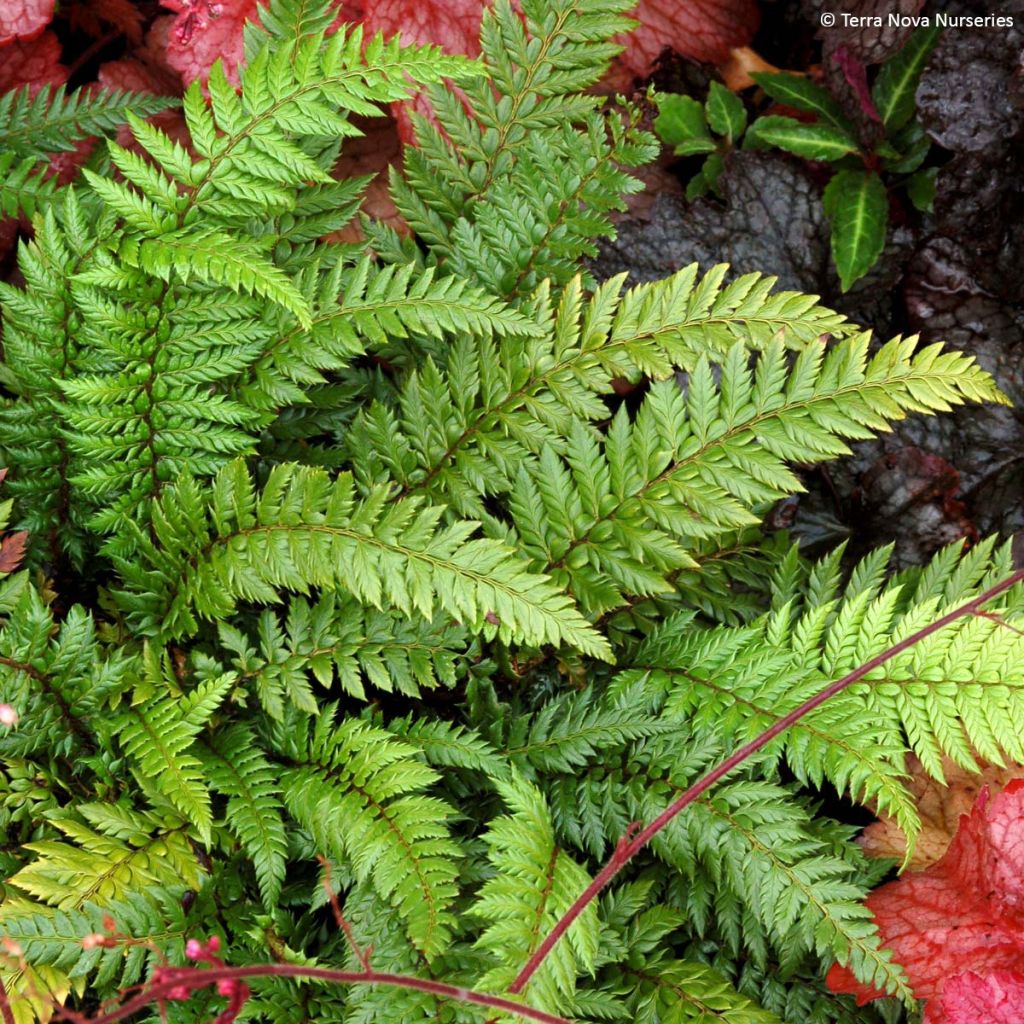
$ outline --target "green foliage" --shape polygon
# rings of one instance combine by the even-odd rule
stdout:
[[[362,967],[333,920],[327,889],[376,969],[502,992],[634,823],[650,822],[704,772],[822,687],[1007,574],[1011,555],[992,540],[941,552],[927,567],[889,575],[883,551],[853,566],[840,549],[815,562],[761,526],[773,502],[801,489],[794,465],[833,459],[902,418],[1005,397],[967,355],[899,337],[879,346],[841,316],[761,275],[687,267],[656,283],[595,282],[582,265],[638,183],[627,171],[655,154],[636,108],[589,95],[628,23],[624,0],[500,1],[485,14],[480,63],[334,29],[334,6],[307,0],[276,0],[245,36],[247,63],[236,90],[218,69],[183,101],[192,149],[177,144],[114,96],[0,101],[0,112],[39,147],[129,120],[146,158],[113,144],[74,186],[45,185],[20,150],[0,170],[38,208],[18,255],[22,284],[1,285],[0,455],[10,470],[0,528],[17,530],[0,545],[0,701],[19,718],[0,732],[0,821],[6,836],[0,930],[9,940],[0,973],[20,1024],[44,1013],[44,989],[84,1012],[184,955],[183,939],[218,935],[226,962]],[[862,898],[883,874],[820,805],[823,786],[917,828],[904,774],[909,751],[937,778],[943,761],[1021,759],[1024,596],[1014,589],[992,610],[1017,628],[968,617],[891,660],[775,740],[666,827],[581,914],[515,998],[581,1021],[878,1024],[880,1013],[828,994],[820,979],[834,959],[905,999],[905,981],[880,944]],[[367,181],[332,177],[341,144],[368,115],[424,86],[435,109],[391,184],[412,238],[363,218],[364,243],[331,241],[356,218]],[[334,988],[277,977],[255,981],[247,1019],[263,1022],[490,1021],[494,1015],[410,989]],[[707,102],[662,102],[679,143],[738,142],[747,121],[737,98],[716,86]],[[877,85],[897,124],[919,58],[909,55]],[[836,131],[835,113],[811,85],[774,80],[764,87],[811,106]],[[167,1003],[168,1019],[185,1024],[217,1015],[213,995]],[[612,381],[636,385],[624,401]]]
[[[901,187],[915,208],[929,212],[934,194],[935,168],[920,169],[929,153],[930,142],[914,119],[916,83],[942,31],[935,26],[915,30],[902,50],[882,65],[871,87],[871,96],[883,133],[881,138],[863,137],[827,89],[798,74],[760,71],[751,75],[766,97],[807,117],[765,113],[750,122],[742,99],[713,80],[704,104],[689,96],[669,94],[656,97],[660,113],[654,124],[659,137],[681,157],[704,156],[701,167],[688,183],[686,195],[691,200],[710,192],[720,194],[718,182],[728,154],[742,142],[743,149],[777,148],[808,160],[835,164],[836,169],[823,194],[823,205],[831,226],[831,250],[842,290],[847,291],[874,266],[883,252],[888,232],[890,192]]]
[[[55,181],[44,178],[45,162],[51,154],[73,151],[77,144],[95,136],[109,136],[131,116],[146,117],[176,105],[175,99],[131,92],[105,90],[90,93],[82,89],[69,93],[64,86],[45,85],[35,90],[27,85],[0,95],[0,213],[11,217],[21,211],[30,216],[53,197],[56,191]]]
[[[881,254],[885,241],[888,218],[888,196],[879,175],[866,171],[844,170],[837,173],[830,181],[823,195],[824,209],[832,225],[831,242],[832,254],[843,288],[847,289],[873,266]]]

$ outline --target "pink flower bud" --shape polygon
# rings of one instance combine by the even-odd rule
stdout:
[[[219,995],[230,997],[234,995],[236,991],[237,985],[236,981],[232,979],[222,979],[217,984],[216,988]]]
[[[10,704],[4,703],[0,703],[0,724],[7,727],[11,727],[17,724],[19,720],[18,712]]]
[[[84,936],[81,941],[81,946],[87,950],[105,946],[107,942],[107,937],[98,933],[91,933]]]
[[[204,951],[201,943],[196,939],[189,939],[186,943],[185,952],[187,957],[191,959],[197,959],[201,957]]]
[[[217,935],[213,935],[207,940],[206,949],[211,953],[217,953],[220,948],[220,941]]]

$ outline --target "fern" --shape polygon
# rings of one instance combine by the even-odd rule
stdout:
[[[226,821],[253,865],[264,902],[271,909],[277,902],[285,872],[287,845],[278,786],[274,770],[255,742],[251,732],[244,726],[239,724],[220,733],[199,755],[209,776],[212,787],[229,798],[226,810]]]
[[[557,845],[543,797],[535,788],[519,779],[496,785],[511,814],[492,821],[485,838],[496,874],[481,889],[471,913],[487,922],[476,944],[491,953],[499,961],[478,982],[484,990],[503,990],[511,981],[516,971],[588,880],[584,871]],[[599,935],[596,908],[592,907],[570,928],[568,940],[549,960],[526,993],[532,1004],[556,1011],[572,1005],[577,974],[592,972],[597,954]]]
[[[899,1015],[831,996],[821,981],[833,960],[905,1001],[913,996],[863,904],[890,866],[865,860],[852,827],[828,817],[821,788],[893,818],[913,837],[919,816],[905,784],[908,753],[938,780],[944,763],[1022,761],[1024,594],[1019,586],[912,645],[794,723],[634,849],[630,840],[705,773],[838,678],[1011,576],[1011,552],[995,538],[941,551],[927,566],[891,573],[885,549],[853,565],[841,547],[813,560],[763,523],[771,504],[801,490],[797,466],[837,458],[906,417],[1006,399],[970,356],[901,337],[879,345],[840,315],[764,276],[689,266],[653,284],[593,280],[584,266],[656,152],[637,107],[591,94],[629,25],[629,0],[499,0],[484,13],[479,62],[339,28],[328,0],[273,0],[247,30],[238,87],[217,67],[183,97],[187,147],[144,119],[165,101],[45,90],[0,97],[0,209],[31,211],[34,231],[18,248],[20,283],[1,284],[0,459],[7,465],[0,542],[0,823],[5,833],[1,977],[20,1024],[47,1016],[46,991],[80,1014],[184,963],[184,940],[217,936],[224,962],[246,969],[271,963],[243,1008],[259,1024],[495,1021],[513,1009],[590,1021],[891,1024]],[[368,180],[335,178],[340,147],[369,118],[415,93],[434,106],[389,182],[409,235],[359,215]],[[39,172],[44,155],[127,122],[139,150],[108,142],[75,184],[59,186]],[[225,1014],[221,995],[177,992],[161,1004],[181,1024]],[[400,975],[404,986],[322,984],[337,969],[362,983]],[[616,377],[639,385],[627,401],[615,393]],[[333,240],[358,225],[363,242]]]
[[[278,587],[306,591],[310,586],[341,587],[366,604],[378,607],[384,601],[406,613],[432,617],[436,606],[480,629],[492,622],[499,637],[537,643],[565,639],[598,656],[607,656],[606,644],[544,576],[528,573],[507,547],[493,540],[470,538],[475,524],[467,521],[448,528],[437,526],[441,511],[413,499],[387,507],[386,493],[379,489],[363,502],[356,501],[352,478],[345,475],[332,482],[325,473],[292,466],[275,467],[263,491],[257,496],[243,463],[235,462],[220,473],[207,493],[185,475],[154,509],[155,544],[136,530],[126,541],[142,555],[137,562],[122,561],[124,576],[137,589],[122,591],[122,602],[144,630],[162,638],[186,635],[198,628],[193,609],[208,618],[229,616],[238,598],[276,601]]]
[[[410,938],[426,956],[435,955],[447,946],[453,921],[447,908],[455,894],[455,859],[460,851],[448,836],[447,820],[452,811],[444,802],[421,792],[438,778],[435,772],[411,757],[414,751],[382,730],[351,720],[334,725],[329,708],[319,718],[307,742],[296,744],[292,758],[297,764],[282,774],[284,798],[290,814],[311,832],[319,847],[350,864],[357,879],[371,879],[380,896],[391,903],[405,922]],[[284,750],[292,755],[290,741]]]

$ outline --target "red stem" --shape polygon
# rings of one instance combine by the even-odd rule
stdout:
[[[209,987],[223,980],[241,980],[257,977],[285,977],[317,979],[338,984],[362,984],[391,986],[419,991],[433,995],[489,1008],[545,1024],[570,1024],[566,1019],[502,997],[472,990],[429,979],[378,971],[347,971],[298,965],[273,963],[236,967],[229,967],[164,969],[162,980],[148,986],[113,1010],[92,1018],[84,1017],[70,1011],[58,1009],[58,1013],[76,1024],[115,1024],[155,1002],[166,1000],[174,989],[184,987],[191,991]]]
[[[0,981],[0,1015],[5,1024],[16,1024],[15,1018],[5,986],[1,978]]]
[[[620,841],[609,860],[560,919],[529,958],[507,990],[514,994],[521,991],[571,925],[627,863],[680,813],[723,777],[803,717],[837,694],[904,651],[958,619],[976,613],[980,606],[1024,579],[1024,570],[1019,570],[975,598],[900,641],[840,679],[833,682],[773,724],[756,738],[738,750],[692,785],[651,822],[632,838],[628,832]]]

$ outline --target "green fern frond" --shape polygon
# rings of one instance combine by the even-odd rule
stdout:
[[[894,339],[868,360],[866,334],[842,341],[827,351],[822,342],[807,346],[788,370],[782,343],[772,342],[750,371],[745,347],[735,344],[722,364],[720,384],[715,384],[709,364],[702,359],[690,374],[686,395],[671,381],[654,384],[633,424],[624,408],[613,418],[602,447],[592,433],[580,424],[569,433],[565,465],[550,448],[521,469],[509,504],[521,541],[536,565],[571,590],[589,613],[602,613],[622,603],[626,594],[649,596],[672,591],[668,576],[694,564],[687,550],[694,542],[758,523],[754,510],[803,487],[786,463],[833,458],[848,451],[844,438],[864,438],[913,412],[928,412],[968,400],[1003,400],[988,374],[976,367],[972,358],[931,346],[914,356],[915,339]]]
[[[267,604],[279,601],[279,590],[307,591],[311,586],[345,589],[363,603],[379,607],[384,601],[410,615],[417,613],[431,620],[438,607],[476,629],[491,627],[503,640],[535,644],[567,641],[599,657],[608,655],[606,643],[544,577],[525,571],[508,548],[495,540],[472,539],[473,522],[438,527],[441,511],[413,499],[388,505],[388,493],[379,489],[365,501],[358,501],[348,473],[332,482],[325,472],[292,465],[274,467],[262,492],[257,494],[245,465],[237,461],[221,471],[210,490],[202,489],[186,476],[180,479],[153,511],[155,543],[133,526],[129,547],[140,551],[140,562],[121,562],[123,574],[132,589],[121,591],[121,603],[147,634],[166,637],[184,636],[197,630],[195,613],[208,618],[228,618],[240,598]]]
[[[120,744],[146,778],[152,779],[157,787],[183,816],[195,826],[201,838],[209,842],[212,820],[209,791],[205,782],[202,763],[190,750],[196,736],[234,683],[234,674],[226,674],[218,679],[202,683],[190,701],[174,697],[159,697],[144,704],[131,706],[122,713],[115,726]]]
[[[226,812],[226,823],[252,862],[264,903],[270,909],[276,905],[285,873],[287,849],[279,787],[274,770],[259,747],[251,730],[239,723],[222,731],[206,745],[198,746],[196,751],[214,790],[229,797]]]
[[[117,90],[94,91],[81,89],[69,93],[63,86],[44,85],[36,90],[27,85],[0,94],[0,150],[17,158],[29,157],[40,160],[49,154],[74,150],[77,143],[92,136],[107,135],[124,123],[129,112],[144,119],[178,104],[175,98]]]
[[[557,920],[589,881],[586,872],[556,845],[550,815],[541,792],[517,776],[510,781],[495,784],[510,813],[494,820],[483,837],[496,875],[484,884],[470,912],[487,923],[476,944],[497,961],[477,983],[484,991],[503,991]],[[529,1004],[557,1012],[571,1005],[578,975],[593,972],[600,940],[600,930],[596,906],[590,905],[567,931],[566,941],[556,947],[523,991]]]
[[[427,958],[442,952],[450,942],[454,920],[448,908],[454,898],[459,848],[449,837],[448,823],[453,808],[424,792],[438,779],[437,773],[415,757],[415,750],[385,731],[351,718],[336,721],[330,708],[319,716],[308,739],[290,738],[286,750],[298,767],[287,769],[281,776],[284,801],[290,815],[313,836],[318,848],[349,866],[357,879],[370,880],[382,899],[389,903],[405,923],[410,938]]]
[[[0,911],[0,933],[20,946],[26,960],[36,966],[50,966],[71,980],[88,978],[96,985],[114,984],[124,987],[139,983],[148,967],[163,957],[178,957],[188,934],[188,926],[180,905],[183,889],[159,889],[151,886],[145,893],[129,893],[123,899],[84,904],[81,908],[68,910],[45,908],[24,899],[7,899]],[[112,920],[121,935],[144,940],[135,944],[83,945],[85,935],[105,934],[107,922]]]
[[[735,990],[726,979],[700,961],[656,960],[652,963],[622,969],[616,979],[630,1009],[630,1019],[640,1024],[778,1024],[779,1019],[775,1014],[765,1011]]]
[[[609,42],[610,34],[629,30],[629,0],[563,0],[523,3],[521,16],[508,0],[501,0],[483,11],[481,30],[482,60],[490,81],[466,83],[462,97],[436,86],[427,91],[439,127],[416,118],[417,146],[405,149],[405,178],[391,174],[391,192],[402,215],[446,270],[482,284],[501,296],[524,296],[546,277],[562,284],[574,275],[581,256],[596,254],[595,238],[615,235],[609,212],[624,209],[624,198],[642,188],[641,183],[622,169],[649,163],[657,153],[654,137],[639,129],[639,113],[627,105],[604,112],[600,98],[580,93],[599,79],[619,47]],[[378,251],[402,250],[387,229],[370,225],[370,238]]]
[[[78,909],[89,903],[124,899],[153,887],[184,885],[192,889],[199,886],[199,870],[183,823],[161,823],[143,818],[133,821],[131,830],[125,835],[122,821],[106,822],[103,827],[94,828],[69,818],[55,819],[52,823],[68,841],[48,840],[27,844],[25,848],[37,857],[8,880],[10,884],[41,901],[63,910]]]

